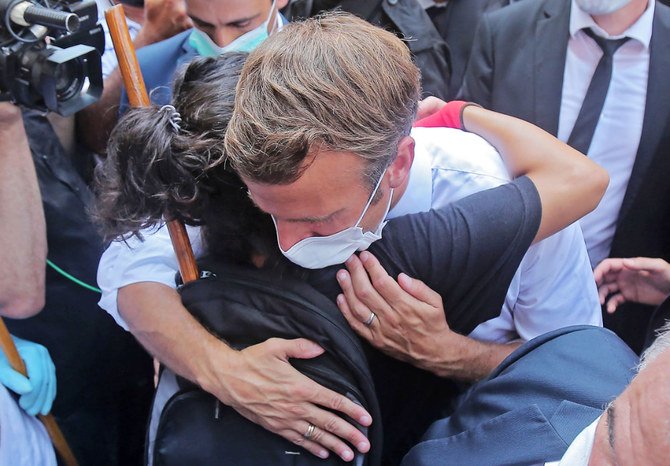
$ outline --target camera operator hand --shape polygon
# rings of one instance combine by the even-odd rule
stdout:
[[[0,315],[15,318],[23,318],[31,316],[40,311],[44,305],[46,256],[47,250],[45,221],[37,179],[27,138],[24,128],[20,109],[9,102],[0,102],[0,236],[3,240],[3,246],[0,250],[0,262],[3,266],[0,270]]]

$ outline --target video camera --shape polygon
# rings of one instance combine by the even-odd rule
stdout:
[[[104,31],[97,21],[97,6],[95,0],[0,0],[0,100],[11,101],[30,108],[53,111],[65,116],[73,114],[98,100],[102,92],[103,83],[100,57],[104,50]]]

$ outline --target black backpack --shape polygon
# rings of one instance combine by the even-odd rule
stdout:
[[[371,449],[367,455],[358,454],[352,463],[346,463],[332,453],[327,460],[319,459],[307,451],[251,422],[200,388],[177,376],[176,391],[163,406],[153,442],[148,442],[154,466],[245,465],[253,466],[282,465],[321,465],[344,464],[375,466],[380,464],[382,438],[380,412],[366,358],[359,340],[334,303],[305,283],[291,277],[280,277],[269,271],[212,262],[201,265],[203,278],[180,287],[183,304],[208,330],[239,350],[274,337],[289,339],[304,337],[315,342],[326,350],[321,356],[307,360],[291,360],[294,367],[323,386],[346,396],[363,406],[372,416],[375,422],[367,429],[348,419],[351,424],[356,426],[370,439]],[[161,375],[159,386],[167,380],[165,369]]]

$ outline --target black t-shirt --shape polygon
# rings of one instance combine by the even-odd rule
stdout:
[[[395,277],[401,272],[423,281],[442,297],[447,320],[452,330],[467,335],[479,324],[499,315],[509,284],[538,229],[541,215],[541,206],[539,196],[531,180],[524,176],[510,183],[466,197],[443,208],[393,219],[384,227],[382,239],[372,244],[369,251],[377,257],[387,272]],[[302,272],[310,284],[333,300],[341,292],[335,276],[341,265],[319,270]]]
[[[538,230],[541,216],[541,205],[538,193],[530,179],[523,177],[508,184],[471,195],[440,209],[393,219],[384,229],[382,240],[375,242],[369,249],[380,261],[387,272],[394,277],[401,272],[422,280],[442,297],[447,320],[452,330],[464,334],[471,332],[478,324],[499,315],[510,282]],[[450,412],[452,401],[462,388],[458,384],[389,357],[366,345],[367,354],[381,409],[384,435],[383,464],[398,464],[404,455],[421,437],[430,424]],[[343,267],[339,265],[316,271],[303,271],[301,275],[314,287],[334,300],[341,291],[334,274]]]

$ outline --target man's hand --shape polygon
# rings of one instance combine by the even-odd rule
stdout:
[[[520,344],[491,344],[477,341],[453,332],[447,324],[441,297],[422,282],[400,273],[397,282],[389,276],[375,257],[370,252],[360,252],[360,257],[352,256],[346,263],[348,271],[340,270],[336,276],[344,294],[338,296],[337,304],[352,328],[363,338],[384,353],[440,376],[469,381],[476,381],[486,376]]]
[[[131,331],[145,348],[176,373],[194,382],[250,420],[322,457],[327,456],[330,449],[346,460],[353,459],[353,451],[341,439],[345,440],[363,453],[369,450],[370,444],[363,434],[339,416],[346,415],[367,427],[373,422],[366,410],[345,397],[322,387],[299,372],[288,362],[290,358],[308,359],[322,354],[323,349],[305,339],[287,340],[274,338],[238,352],[207,331],[184,307],[176,290],[159,283],[139,282],[119,288],[117,300],[120,314],[129,325]],[[309,442],[304,438],[310,423],[317,426]]]
[[[606,259],[595,268],[594,275],[598,288],[601,305],[606,303],[607,312],[612,313],[622,304],[628,301],[652,305],[660,305],[670,294],[670,264],[662,259],[654,258],[639,257],[635,258],[622,258]]]
[[[228,363],[216,384],[202,387],[250,420],[302,447],[319,457],[326,458],[331,450],[347,462],[354,458],[354,452],[342,439],[347,441],[363,454],[370,449],[369,441],[360,431],[330,410],[346,415],[365,426],[369,426],[372,420],[369,414],[361,407],[344,396],[323,387],[302,374],[290,365],[289,358],[309,359],[323,354],[323,349],[306,339],[287,340],[274,338],[262,343],[249,347],[237,353]],[[305,436],[311,423],[316,427],[308,440]]]
[[[360,253],[360,258],[354,255],[347,260],[346,265],[349,273],[341,269],[336,275],[343,292],[337,299],[338,306],[353,329],[375,347],[391,357],[395,358],[440,375],[444,349],[453,333],[448,326],[443,309],[441,297],[419,280],[415,280],[401,273],[397,282],[389,276],[378,261],[371,253],[365,251]]]
[[[458,354],[463,337],[451,331],[447,323],[443,309],[441,297],[422,282],[411,278],[404,274],[400,274],[397,282],[389,276],[375,257],[370,252],[360,252],[360,258],[354,255],[346,261],[348,271],[340,270],[336,275],[343,292],[337,299],[338,306],[353,329],[376,348],[390,356],[443,377],[461,376],[452,371],[454,362],[452,349]]]
[[[192,22],[186,13],[185,0],[145,0],[144,5],[144,20],[140,31],[134,42],[136,49],[171,37],[193,26]]]
[[[56,394],[56,378],[55,367],[47,350],[44,346],[15,337],[12,337],[18,352],[25,364],[28,377],[25,377],[11,367],[4,353],[0,350],[0,383],[19,395],[19,405],[29,414],[33,416],[40,414],[45,415],[49,413]]]

